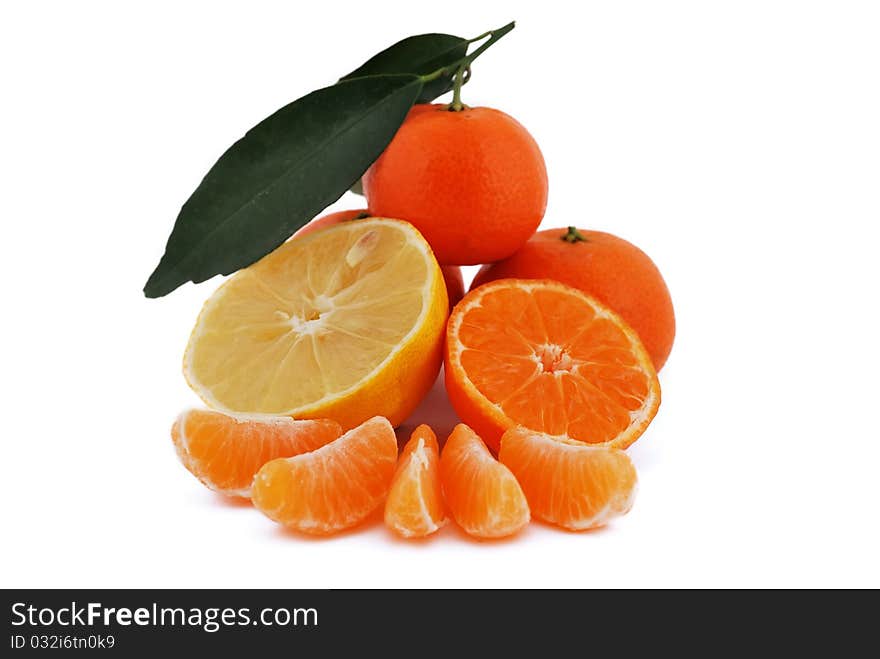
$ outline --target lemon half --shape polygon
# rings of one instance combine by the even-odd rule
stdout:
[[[332,418],[348,429],[376,415],[387,417],[395,426],[402,422],[422,400],[439,372],[448,304],[443,276],[427,242],[413,226],[397,219],[371,218],[337,225],[287,242],[256,263],[232,276],[204,304],[184,355],[184,374],[189,384],[210,407],[228,412],[280,414],[301,418]]]

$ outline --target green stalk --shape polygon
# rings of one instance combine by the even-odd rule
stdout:
[[[561,236],[562,240],[570,243],[583,242],[587,242],[588,240],[577,228],[573,226],[569,226],[566,233]]]
[[[449,111],[459,112],[467,108],[461,101],[461,90],[464,78],[464,63],[461,64],[456,72],[453,90],[453,99],[448,108]]]
[[[457,61],[430,73],[420,76],[423,83],[437,79],[445,73],[447,74],[461,70],[462,72],[470,66],[481,54],[509,32],[515,27],[515,22],[512,22],[502,27],[485,33],[468,41],[470,43],[477,41],[487,36],[491,37],[471,53]]]

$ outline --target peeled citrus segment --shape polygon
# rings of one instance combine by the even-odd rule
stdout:
[[[312,452],[268,462],[257,472],[252,489],[252,499],[255,506],[273,520],[304,533],[329,535],[357,525],[381,505],[389,489],[397,460],[397,444],[394,431],[387,419],[375,416],[332,442]]]
[[[651,360],[634,331],[616,314],[592,298],[571,287],[548,280],[501,279],[472,290],[456,307],[449,318],[446,347],[446,387],[451,401],[462,420],[472,426],[495,451],[505,430],[516,426],[586,442],[625,448],[639,437],[656,414],[660,401],[660,386]]]
[[[180,459],[186,468],[210,489],[229,496],[249,497],[254,476],[265,463],[278,457],[289,457],[316,449],[339,437],[342,433],[341,425],[332,420],[294,420],[289,417],[280,417],[256,415],[229,415],[207,410],[189,410],[180,415],[172,427],[171,435]]]
[[[602,445],[596,446],[561,437],[554,437],[520,428],[514,428],[504,432],[498,459],[510,469],[523,489],[531,511],[535,517],[570,530],[586,530],[604,525],[613,517],[626,514],[632,507],[637,487],[636,471],[628,455],[621,450]]]
[[[428,425],[420,425],[415,429],[401,454],[385,506],[384,518],[387,526],[400,535],[407,538],[424,537],[435,532],[447,523],[440,482],[439,469],[439,448],[435,434]]]
[[[447,440],[440,457],[440,474],[444,496],[450,511],[457,524],[467,533],[478,538],[497,538],[512,535],[526,526],[530,519],[528,503],[520,486],[511,471],[493,457],[484,443],[468,426],[459,423]]]
[[[255,264],[234,275],[206,302],[192,333],[184,360],[184,373],[191,386],[211,407],[225,411],[287,415],[299,418],[333,418],[349,429],[375,415],[386,416],[395,426],[404,420],[428,391],[440,368],[443,330],[448,304],[442,274],[426,242],[412,226],[402,221],[374,218],[341,224],[289,241]]]

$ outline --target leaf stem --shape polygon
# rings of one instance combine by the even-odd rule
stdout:
[[[512,22],[502,27],[485,33],[468,41],[468,44],[489,36],[490,38],[471,53],[460,59],[448,65],[430,73],[420,76],[423,83],[432,81],[446,74],[469,68],[473,61],[477,59],[481,54],[509,32],[515,27],[515,22]]]
[[[489,30],[471,39],[467,40],[468,44],[476,42],[481,40],[491,35],[493,31]]]
[[[480,46],[472,53],[467,55],[464,59],[468,66],[487,49],[512,30],[515,28],[515,20],[502,27],[494,30],[492,30],[478,38],[477,39],[487,36],[491,36],[488,40]]]

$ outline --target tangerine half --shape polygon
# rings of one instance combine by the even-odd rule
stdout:
[[[472,281],[471,290],[487,282],[503,278],[552,279],[576,288],[595,298],[615,311],[636,331],[649,354],[658,372],[664,365],[671,351],[675,335],[675,315],[669,290],[658,268],[647,254],[631,243],[612,234],[570,227],[566,229],[550,229],[538,232],[509,258],[483,266]]]
[[[448,322],[445,355],[445,379],[448,396],[460,419],[472,427],[497,452],[503,431],[516,426],[586,442],[625,448],[638,438],[652,420],[660,404],[660,386],[650,358],[635,331],[610,309],[578,290],[551,280],[501,279],[470,291],[453,311]]]

